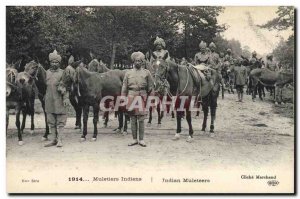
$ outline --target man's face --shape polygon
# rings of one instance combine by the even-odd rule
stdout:
[[[156,47],[157,50],[161,50],[163,48],[161,44],[158,44]]]
[[[56,60],[54,60],[50,62],[50,65],[52,69],[58,69],[60,65],[60,62]]]
[[[134,64],[135,68],[140,69],[143,64],[143,60],[138,58],[136,60],[135,58]]]
[[[203,53],[207,52],[206,51],[206,48],[200,48],[200,52]]]

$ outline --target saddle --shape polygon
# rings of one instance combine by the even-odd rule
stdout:
[[[190,73],[194,83],[195,86],[196,84],[196,90],[200,95],[200,86],[202,81],[206,79],[208,81],[210,80],[211,76],[211,71],[209,67],[204,64],[202,64],[194,66],[192,64],[188,64],[188,66],[187,67]]]

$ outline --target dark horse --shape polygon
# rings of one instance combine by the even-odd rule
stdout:
[[[84,68],[82,63],[76,69],[75,81],[79,87],[79,95],[81,96],[83,107],[83,134],[81,137],[81,141],[85,141],[87,133],[87,123],[88,119],[89,107],[92,106],[93,110],[94,119],[93,117],[94,131],[92,141],[96,141],[98,132],[97,128],[97,124],[99,117],[100,103],[102,99],[107,96],[111,96],[115,98],[121,94],[122,82],[122,73],[117,70],[113,70],[103,73],[91,72]]]
[[[193,138],[193,130],[192,125],[191,110],[188,108],[191,104],[193,96],[199,96],[202,102],[204,114],[204,118],[202,126],[202,131],[205,131],[206,127],[209,106],[211,110],[211,119],[210,132],[213,133],[214,131],[214,122],[216,114],[217,98],[219,94],[220,84],[221,80],[219,75],[214,69],[209,69],[211,72],[211,81],[209,81],[203,76],[198,75],[198,78],[193,78],[192,73],[193,68],[189,69],[188,67],[179,65],[174,62],[165,59],[169,56],[167,54],[162,58],[157,58],[154,54],[153,56],[156,61],[152,62],[158,66],[158,68],[155,74],[155,90],[157,90],[164,85],[167,80],[170,86],[168,94],[169,95],[176,98],[175,106],[177,123],[177,128],[176,133],[174,138],[175,140],[179,139],[181,130],[181,118],[183,115],[184,111],[178,110],[178,106],[181,102],[180,96],[186,96],[189,98],[185,102],[184,107],[186,114],[186,118],[189,128],[189,135],[187,141],[191,142]]]
[[[30,79],[34,81],[37,89],[38,95],[38,97],[41,102],[42,107],[44,112],[45,119],[45,123],[46,129],[44,136],[42,137],[42,141],[44,141],[48,139],[49,131],[49,127],[47,121],[47,115],[45,111],[45,102],[44,95],[45,97],[47,87],[46,82],[46,71],[42,65],[34,61],[32,61],[25,65],[25,71],[24,71],[30,78]]]
[[[262,68],[256,68],[258,69],[253,69],[250,73],[249,77],[251,84],[253,88],[257,87],[259,85],[273,87],[275,87],[275,91],[277,88],[277,93],[276,91],[277,96],[276,97],[274,93],[274,99],[275,103],[281,103],[282,99],[281,101],[282,96],[278,96],[278,95],[282,95],[282,89],[284,85],[293,82],[294,73],[278,72],[272,71],[266,68],[260,69]],[[255,92],[252,92],[252,99],[255,99]]]
[[[27,113],[31,115],[31,134],[34,130],[34,109],[35,91],[35,87],[34,82],[26,72],[22,72],[18,73],[15,67],[8,67],[6,70],[6,114],[7,119],[6,120],[6,130],[9,122],[9,109],[14,108],[16,111],[16,124],[18,131],[18,144],[23,145],[24,143],[22,137],[23,131],[25,127]],[[22,126],[20,120],[20,114],[22,110],[23,117]]]
[[[126,109],[121,109],[117,111],[116,110],[115,115],[118,117],[119,125],[116,129],[113,130],[117,132],[117,133],[122,131],[123,128],[123,133],[124,135],[127,134],[127,124],[130,119],[128,115],[125,110]],[[88,65],[87,67],[89,71],[94,72],[102,73],[112,71],[111,69],[107,68],[107,67],[104,63],[100,61],[100,63],[97,59],[93,59]],[[127,71],[128,70],[123,70],[115,69],[113,73],[120,77],[121,81],[123,81],[125,74]],[[107,127],[108,122],[109,118],[109,111],[105,111],[103,115],[104,121],[104,127]],[[110,100],[106,100],[104,106],[106,107],[104,108],[109,108],[110,104]]]

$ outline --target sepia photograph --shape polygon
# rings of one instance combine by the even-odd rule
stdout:
[[[6,5],[5,33],[6,45],[6,103],[6,147],[6,192],[10,194],[77,194],[236,194],[296,194],[296,140],[295,101],[296,97],[295,16],[295,6],[98,6],[28,6]]]

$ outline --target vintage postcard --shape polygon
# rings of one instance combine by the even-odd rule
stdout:
[[[6,6],[6,180],[8,193],[102,193],[117,194],[121,193],[142,194],[150,193],[187,194],[295,194],[295,188],[295,82],[295,8],[290,6],[150,6],[20,6]]]

